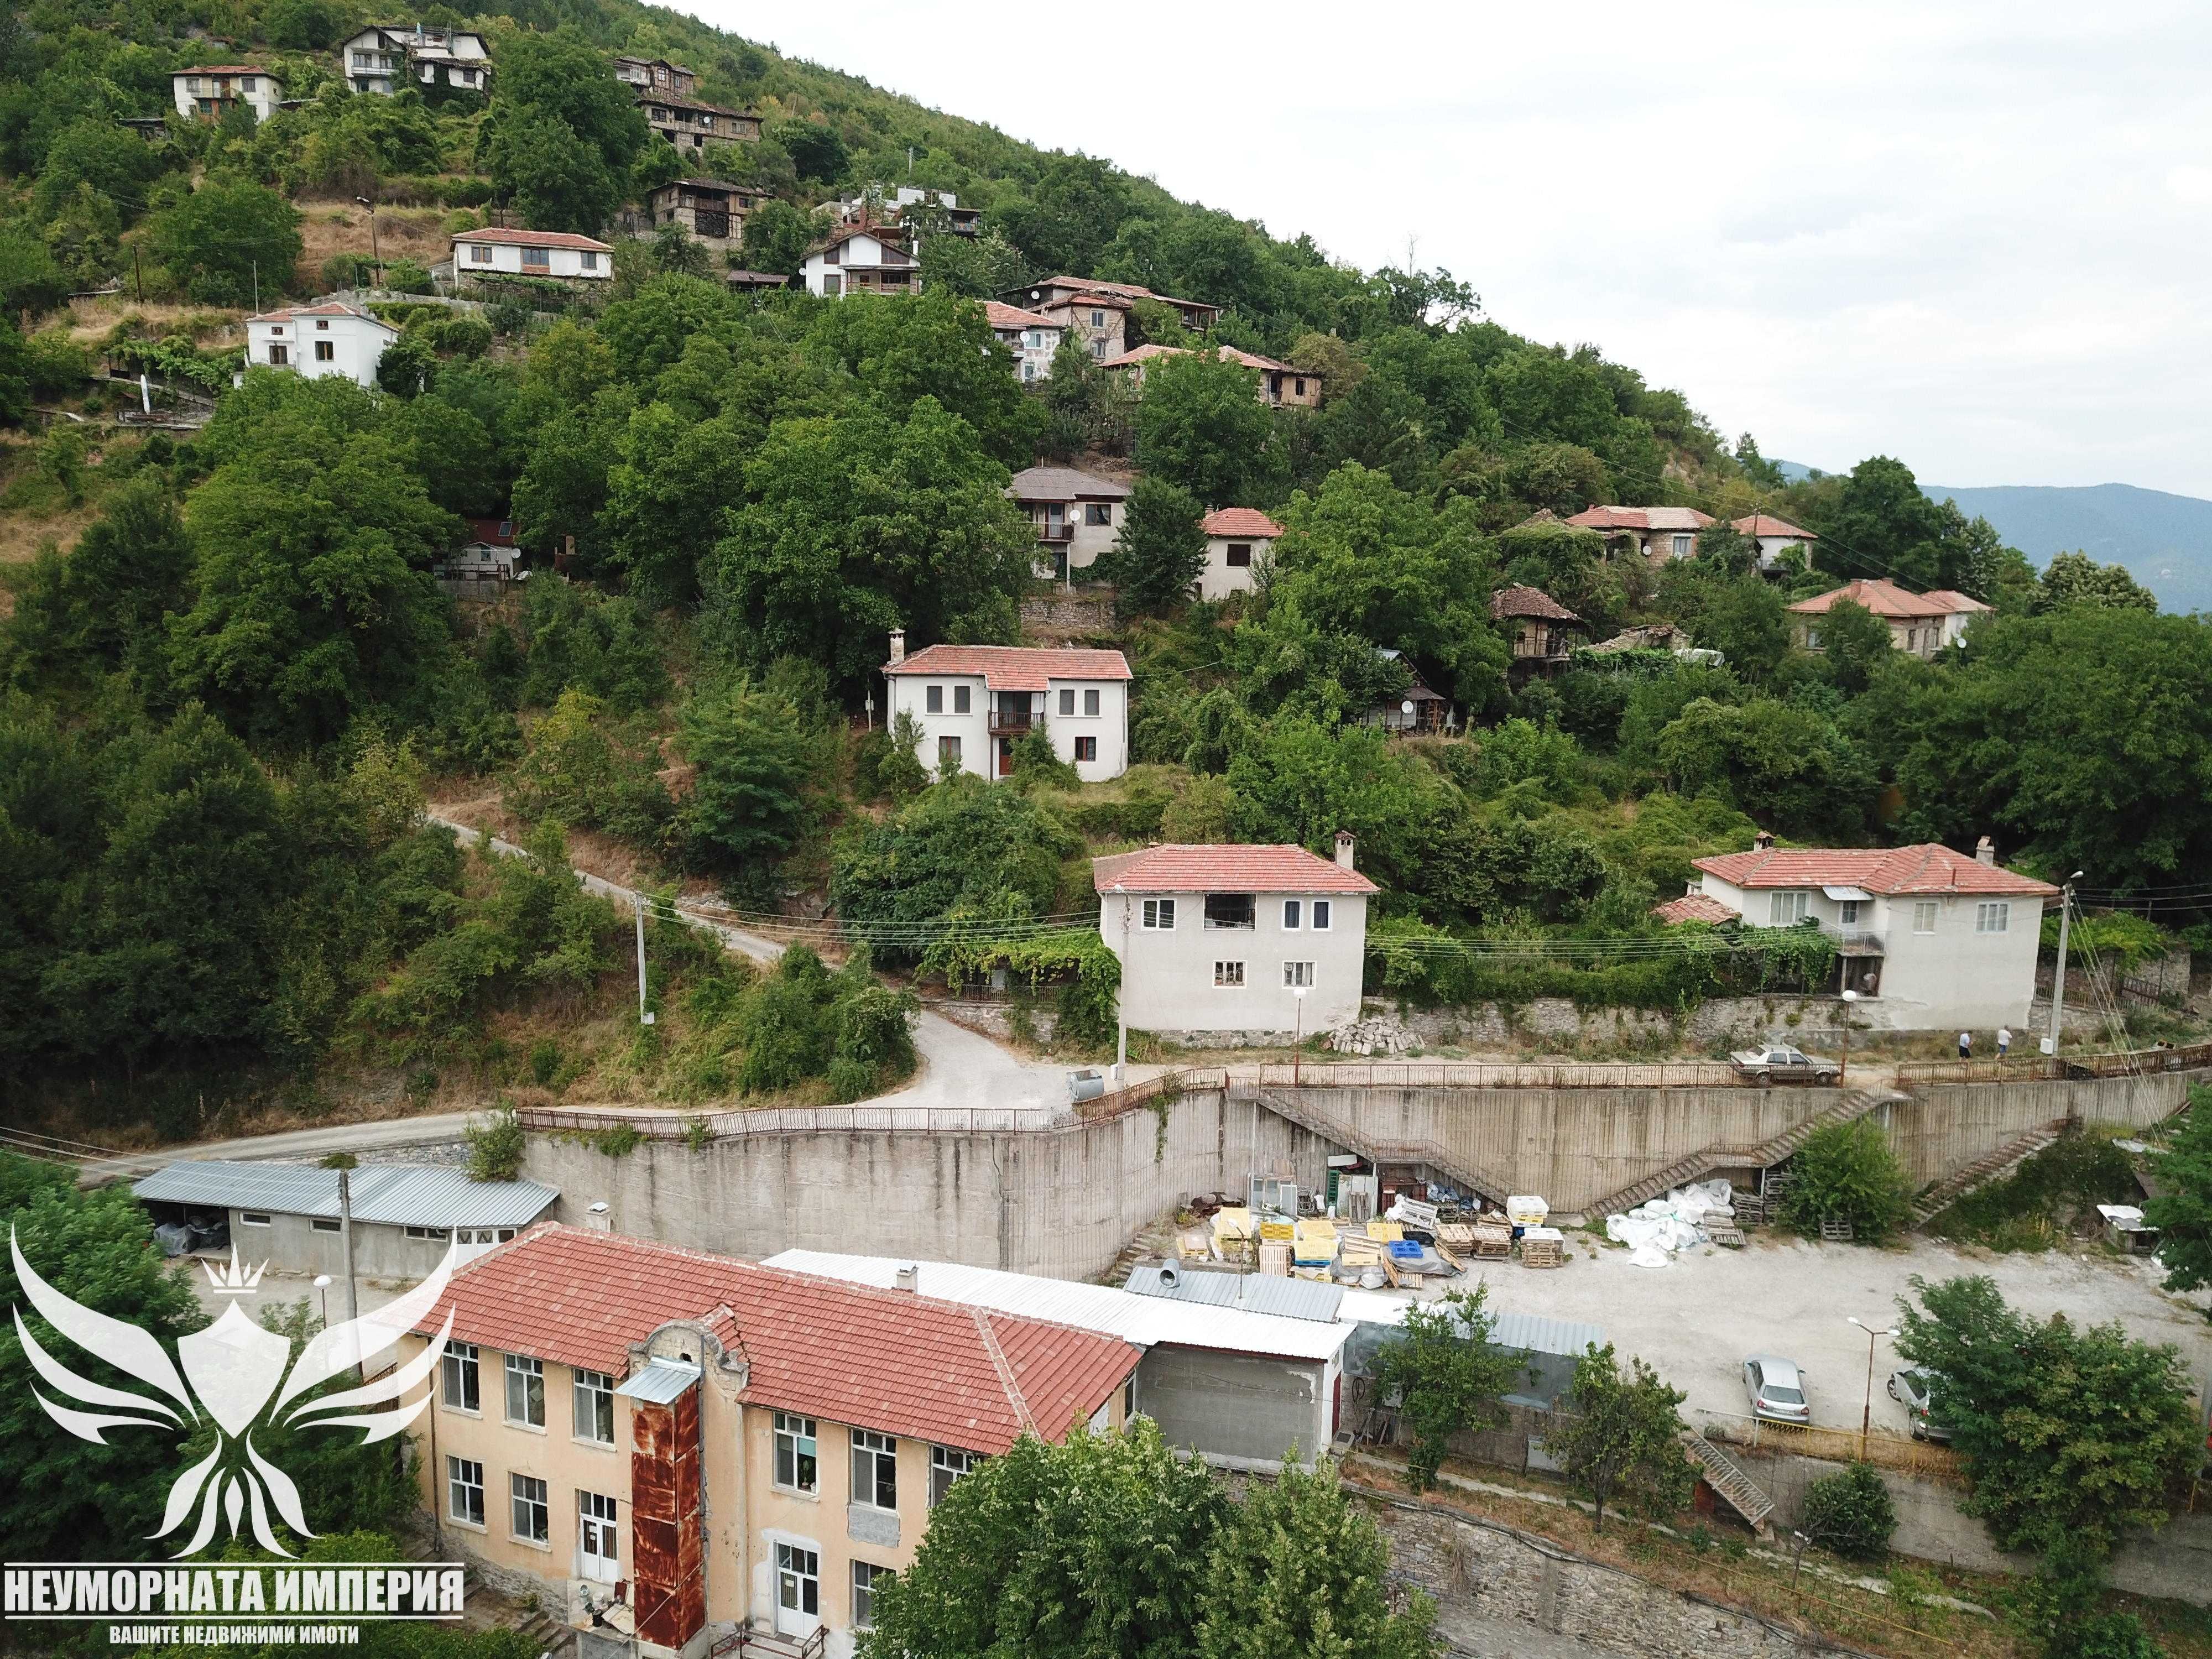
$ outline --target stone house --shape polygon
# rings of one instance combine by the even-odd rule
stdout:
[[[1066,332],[1066,325],[1044,314],[994,301],[983,301],[987,319],[995,336],[1014,354],[1016,376],[1026,384],[1049,379],[1053,358]]]
[[[1885,579],[1863,579],[1788,607],[1794,619],[1797,642],[1804,650],[1821,651],[1822,618],[1838,603],[1851,602],[1882,618],[1889,627],[1893,648],[1926,659],[1944,647],[1959,642],[1977,617],[1990,612],[1992,607],[1953,590],[1938,590],[1917,595]]]
[[[1570,526],[1595,531],[1605,538],[1607,556],[1638,556],[1655,565],[1695,556],[1697,534],[1716,521],[1711,516],[1693,507],[1594,506],[1564,520]]]

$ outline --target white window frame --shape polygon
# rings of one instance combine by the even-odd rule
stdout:
[[[1061,717],[1073,717],[1075,711],[1075,693],[1073,689],[1064,688],[1058,692],[1058,712]]]
[[[1174,931],[1176,925],[1176,901],[1173,897],[1158,898],[1147,897],[1141,902],[1139,927],[1146,931]]]
[[[267,1227],[273,1225],[273,1218],[270,1213],[240,1211],[240,1218],[242,1224],[249,1226]]]
[[[612,1447],[615,1443],[614,1379],[609,1375],[578,1368],[572,1370],[572,1426],[574,1437],[587,1443]],[[603,1415],[606,1431],[604,1437],[596,1431]]]
[[[924,713],[931,714],[940,714],[945,711],[944,686],[933,684],[924,687]]]
[[[447,1461],[448,1519],[461,1524],[483,1528],[485,1525],[485,1473],[482,1462],[448,1455]],[[474,1496],[472,1512],[463,1505],[466,1495],[472,1492]]]
[[[1922,901],[1913,903],[1912,931],[1916,934],[1928,935],[1936,932],[1940,909],[1939,904],[1933,901]]]
[[[814,1419],[777,1411],[773,1417],[771,1480],[776,1490],[810,1496],[818,1495],[820,1470],[819,1462],[818,1422]],[[800,1480],[799,1460],[802,1452],[814,1462],[811,1480]],[[787,1483],[783,1477],[784,1455],[787,1445],[791,1453],[792,1480]]]
[[[1316,932],[1330,932],[1333,915],[1333,901],[1317,898],[1311,901],[1310,914],[1310,930]]]
[[[853,1504],[894,1514],[897,1512],[896,1438],[886,1434],[855,1427],[850,1431],[850,1500]],[[889,1504],[880,1501],[885,1486],[884,1468],[889,1468]]]
[[[550,1490],[546,1480],[519,1472],[510,1473],[511,1539],[534,1546],[550,1543]]]
[[[532,1357],[509,1353],[506,1355],[504,1367],[506,1421],[512,1425],[543,1430],[545,1425],[544,1362]],[[516,1410],[519,1399],[522,1410],[519,1416]],[[529,1415],[534,1403],[536,1417]],[[532,1382],[536,1384],[533,1399]]]
[[[1686,558],[1692,556],[1694,545],[1693,538],[1686,534],[1674,534],[1672,538],[1672,556],[1676,558]]]
[[[1094,688],[1083,690],[1083,715],[1087,718],[1098,718],[1102,713],[1102,691]]]
[[[474,1344],[450,1341],[441,1359],[441,1402],[446,1409],[470,1415],[481,1415],[481,1371],[479,1350]]]
[[[1216,960],[1213,965],[1213,984],[1216,988],[1244,988],[1246,963],[1243,961]]]
[[[1984,901],[1977,903],[1975,932],[1978,934],[2003,934],[2008,933],[2009,901]]]
[[[1778,890],[1770,894],[1770,925],[1778,927],[1793,926],[1803,920],[1808,913],[1808,895],[1804,890]]]
[[[1284,985],[1285,988],[1310,990],[1315,983],[1315,962],[1286,960],[1283,964],[1284,973]]]
[[[410,1225],[404,1228],[404,1236],[408,1239],[423,1242],[443,1243],[449,1242],[451,1231],[447,1229]]]
[[[1857,900],[1839,900],[1839,924],[1845,927],[1856,927],[1862,920],[1861,913],[1864,902]]]
[[[851,1564],[852,1627],[856,1630],[873,1629],[873,1586],[878,1577],[888,1575],[894,1570],[877,1564],[856,1559]]]
[[[1302,931],[1304,902],[1297,899],[1285,899],[1282,904],[1282,930],[1287,932]]]
[[[932,1445],[927,1498],[929,1509],[934,1509],[958,1480],[976,1469],[983,1461],[981,1455],[942,1445]]]
[[[780,1539],[774,1540],[775,1594],[777,1608],[801,1618],[820,1619],[820,1552],[811,1545]],[[814,1588],[814,1607],[805,1607],[800,1585],[810,1583]],[[783,1600],[787,1578],[793,1598],[788,1601]]]
[[[619,1553],[619,1501],[612,1497],[578,1489],[578,1576],[599,1583],[613,1583],[621,1577]],[[594,1543],[604,1545],[604,1548],[594,1548]]]

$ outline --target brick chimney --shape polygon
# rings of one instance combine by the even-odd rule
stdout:
[[[1334,856],[1337,866],[1349,872],[1355,868],[1356,838],[1352,831],[1340,830],[1336,833],[1334,842]]]
[[[1753,842],[1752,850],[1755,852],[1771,851],[1774,845],[1774,837],[1771,832],[1762,830],[1755,831]]]
[[[1992,838],[1984,834],[1978,841],[1974,855],[1978,862],[1987,866],[1995,866],[1995,848]]]
[[[906,636],[904,629],[896,629],[890,632],[890,662],[893,666],[902,663],[905,656],[905,643]]]

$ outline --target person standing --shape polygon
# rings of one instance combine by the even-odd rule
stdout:
[[[1996,1033],[1997,1057],[2002,1060],[2007,1057],[2013,1035],[2008,1028],[2000,1027]]]
[[[1959,1058],[1963,1061],[1971,1060],[1972,1035],[1970,1031],[1963,1030],[1959,1034],[1958,1045]]]

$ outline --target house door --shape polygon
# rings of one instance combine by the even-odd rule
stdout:
[[[1006,738],[1001,738],[996,740],[996,774],[1002,778],[1011,776],[1013,770],[1013,740]]]
[[[589,1492],[579,1491],[579,1522],[580,1576],[586,1579],[611,1583],[621,1577],[617,1527],[618,1505],[616,1498]]]
[[[777,1634],[804,1638],[811,1634],[820,1624],[818,1553],[799,1545],[778,1542],[775,1546],[776,1584],[775,1627]]]

